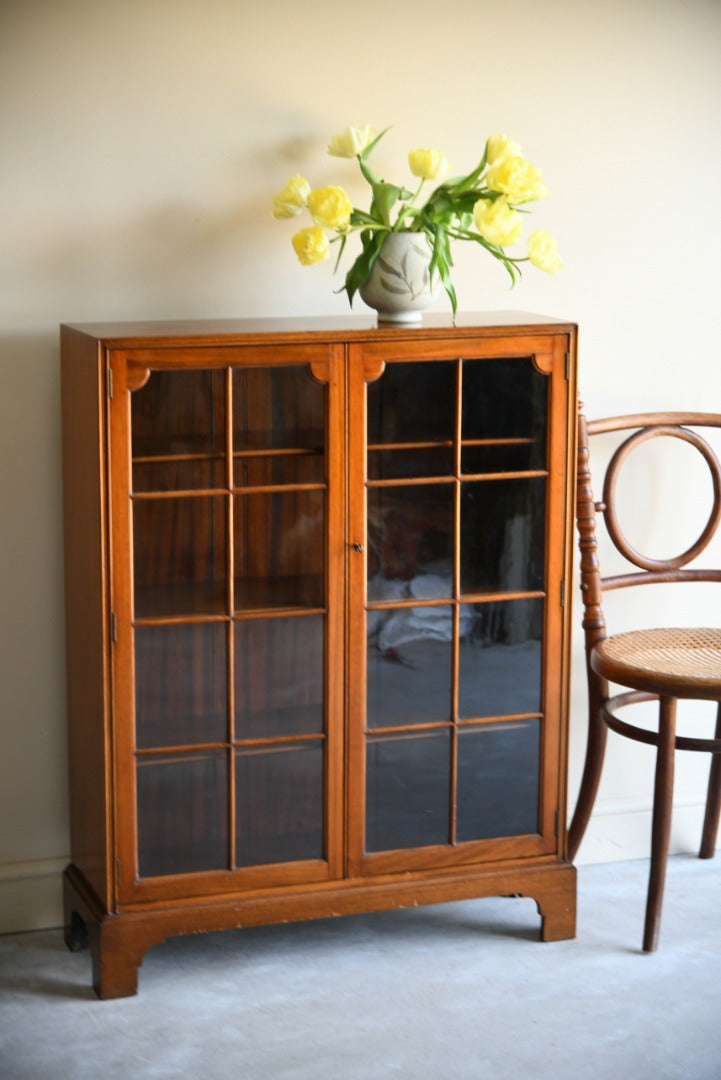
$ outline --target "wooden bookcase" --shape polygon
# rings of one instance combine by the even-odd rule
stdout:
[[[133,994],[145,949],[171,935],[491,895],[521,894],[537,900],[544,941],[574,936],[576,872],[565,856],[569,614],[563,598],[570,567],[575,419],[575,326],[542,317],[509,313],[458,318],[429,316],[416,328],[378,328],[371,317],[67,326],[61,327],[68,694],[72,861],[65,874],[66,936],[69,946],[92,945],[95,991],[104,998]]]

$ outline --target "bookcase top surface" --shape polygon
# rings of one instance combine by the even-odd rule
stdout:
[[[232,319],[209,319],[89,322],[63,324],[60,332],[84,335],[112,347],[122,348],[155,341],[170,345],[202,339],[206,344],[221,343],[240,338],[250,341],[271,335],[292,340],[302,340],[321,336],[327,341],[380,340],[385,339],[437,337],[451,333],[461,336],[532,333],[552,333],[575,330],[575,323],[542,315],[518,311],[490,311],[458,314],[454,318],[450,312],[425,314],[421,323],[413,325],[379,324],[374,314],[295,317],[263,317]]]

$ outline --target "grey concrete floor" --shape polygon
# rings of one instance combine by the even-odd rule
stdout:
[[[638,861],[580,867],[578,934],[573,942],[538,943],[539,918],[532,900],[494,898],[364,916],[171,939],[147,952],[140,974],[138,997],[99,1002],[90,988],[90,955],[66,951],[59,929],[0,937],[0,1077],[4,1080],[151,1080],[379,1080],[396,1077],[411,1080],[553,1078],[557,1080],[721,1080],[721,857],[704,863],[689,855],[670,859],[660,951],[649,956],[639,951],[648,864]]]

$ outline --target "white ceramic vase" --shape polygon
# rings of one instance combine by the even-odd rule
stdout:
[[[433,303],[435,289],[432,285],[429,267],[432,252],[423,233],[400,232],[387,234],[368,281],[359,290],[360,296],[367,305],[377,311],[379,322],[394,323],[412,323],[421,321],[423,311]]]

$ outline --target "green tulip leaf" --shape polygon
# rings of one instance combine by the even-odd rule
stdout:
[[[344,288],[348,295],[351,306],[356,291],[368,281],[374,265],[379,255],[385,236],[385,232],[375,232],[367,231],[362,234],[363,244],[363,250],[349,270],[346,276]]]

